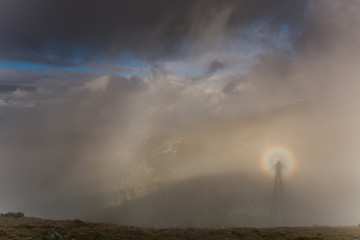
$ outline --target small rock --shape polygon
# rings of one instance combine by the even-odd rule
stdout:
[[[63,240],[63,237],[57,232],[55,231],[51,233],[47,233],[43,238],[43,240]]]

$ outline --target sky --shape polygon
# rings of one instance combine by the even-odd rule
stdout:
[[[275,177],[264,170],[263,154],[279,150],[291,163],[291,173],[283,180],[287,203],[283,225],[354,225],[360,223],[359,190],[360,152],[358,148],[360,111],[356,104],[359,100],[360,27],[360,0],[184,0],[180,1],[154,0],[80,0],[76,1],[20,0],[0,0],[0,183],[0,211],[22,211],[29,216],[63,219],[79,218],[88,220],[147,226],[194,226],[274,226],[274,216],[265,203],[270,202]],[[175,193],[191,202],[191,208],[198,209],[187,218],[175,217],[169,209],[153,206],[154,202],[178,202],[167,195]],[[240,201],[223,210],[220,199],[225,190],[227,198]],[[138,206],[132,218],[119,218],[120,213],[129,212],[132,206]],[[145,207],[154,209],[145,220],[141,213]],[[224,222],[207,222],[209,214]],[[212,189],[210,193],[190,189],[195,187]],[[175,207],[186,210],[187,204]],[[164,218],[155,224],[153,219]],[[117,214],[108,214],[110,208]],[[218,211],[210,212],[215,205]]]

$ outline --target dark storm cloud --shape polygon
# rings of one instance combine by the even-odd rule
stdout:
[[[216,71],[224,69],[226,66],[227,65],[222,62],[215,60],[213,61],[212,61],[208,67],[208,73],[215,73]]]
[[[116,57],[125,52],[130,52],[142,57],[151,58],[178,56],[191,46],[194,41],[200,38],[215,38],[222,34],[237,34],[240,28],[256,21],[263,21],[267,23],[269,31],[278,31],[282,23],[294,28],[300,27],[308,1],[292,0],[276,0],[272,1],[260,0],[207,0],[187,0],[179,1],[157,0],[149,1],[145,0],[123,1],[110,0],[106,1],[81,0],[77,1],[17,0],[2,0],[0,4],[0,59],[41,62],[52,65],[73,65],[80,59],[87,61],[97,57]],[[218,22],[218,18],[222,18],[222,25],[212,29],[213,22]]]

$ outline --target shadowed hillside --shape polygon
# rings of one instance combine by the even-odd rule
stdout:
[[[247,177],[235,175],[221,175],[201,177],[187,180],[167,187],[159,191],[125,202],[120,206],[107,209],[108,218],[107,221],[124,225],[135,225],[149,227],[213,227],[260,226],[269,225],[269,207],[271,195],[266,187],[258,181],[252,181]]]

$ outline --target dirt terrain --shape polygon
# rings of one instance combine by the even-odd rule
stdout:
[[[95,240],[108,239],[125,239],[129,240],[142,239],[201,239],[220,239],[224,240],[239,239],[293,239],[297,240],[316,239],[347,239],[351,240],[360,239],[360,227],[298,227],[292,228],[288,227],[270,228],[241,228],[219,229],[202,229],[190,228],[182,229],[178,228],[168,229],[156,229],[133,227],[129,227],[98,223],[89,223],[78,220],[68,221],[57,221],[26,217],[18,218],[0,217],[0,240],[17,239],[33,240],[40,239],[44,240],[73,239]]]

